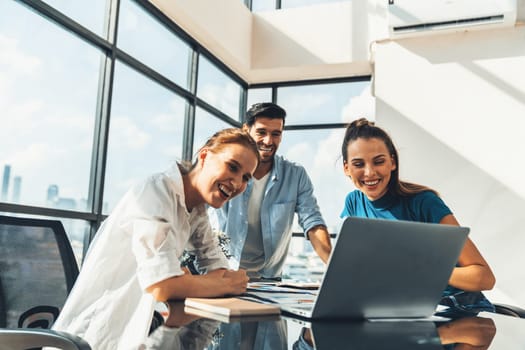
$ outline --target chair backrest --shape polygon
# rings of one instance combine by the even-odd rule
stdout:
[[[525,309],[522,308],[517,306],[513,305],[498,303],[493,303],[495,310],[496,313],[520,318],[525,318]]]
[[[39,349],[42,347],[53,347],[53,349],[74,350],[91,350],[90,345],[85,341],[79,337],[65,332],[51,330],[35,329],[0,329],[0,350],[27,349]]]
[[[12,217],[0,215],[0,327],[9,328],[30,327],[45,328],[50,328],[63,305],[78,275],[78,267],[71,246],[61,222],[56,220],[50,220]]]

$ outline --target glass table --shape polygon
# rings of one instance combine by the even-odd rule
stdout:
[[[338,349],[504,349],[525,348],[525,319],[490,313],[483,313],[478,316],[453,320],[438,319],[428,320],[392,320],[370,321],[334,320],[324,321],[310,321],[286,315],[257,317],[247,317],[221,321],[202,317],[185,313],[183,301],[169,302],[169,315],[164,324],[155,329],[143,344],[142,349],[266,349],[270,350],[293,349],[321,349],[325,350]]]

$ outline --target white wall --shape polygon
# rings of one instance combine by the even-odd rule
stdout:
[[[402,177],[408,180],[430,185],[439,191],[463,225],[472,227],[471,237],[495,271],[498,283],[492,297],[525,306],[525,255],[521,253],[525,245],[525,161],[525,36],[525,26],[504,30],[471,32],[379,43],[375,47],[375,72],[376,122],[390,131],[400,151]]]
[[[244,80],[251,84],[269,82],[369,75],[372,71],[368,58],[369,50],[368,45],[377,28],[387,28],[377,24],[379,18],[384,18],[384,11],[376,9],[375,0],[345,1],[252,14],[240,0],[149,0],[158,8]]]
[[[368,17],[366,13],[366,1],[343,1],[332,3],[274,11],[255,13],[253,20],[251,74],[250,79],[254,82],[268,82],[327,78],[344,76],[369,75],[371,70],[368,58],[368,45],[370,41],[368,27]]]
[[[216,57],[223,62],[239,75],[243,77],[249,74],[251,55],[252,27],[252,15],[248,8],[239,0],[149,0],[168,17],[208,50]]]

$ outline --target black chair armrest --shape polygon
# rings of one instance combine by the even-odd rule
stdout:
[[[511,305],[498,303],[492,303],[495,307],[496,311],[496,313],[506,315],[512,316],[514,317],[525,318],[525,310],[519,307]]]
[[[64,332],[44,329],[28,328],[8,329],[0,328],[0,350],[37,348],[46,346],[55,347],[65,350],[91,350],[91,348],[87,342],[80,337]]]

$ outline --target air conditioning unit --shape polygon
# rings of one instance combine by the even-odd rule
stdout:
[[[390,37],[394,39],[428,34],[493,28],[511,26],[515,26],[517,9],[517,0],[388,0],[388,24]]]

